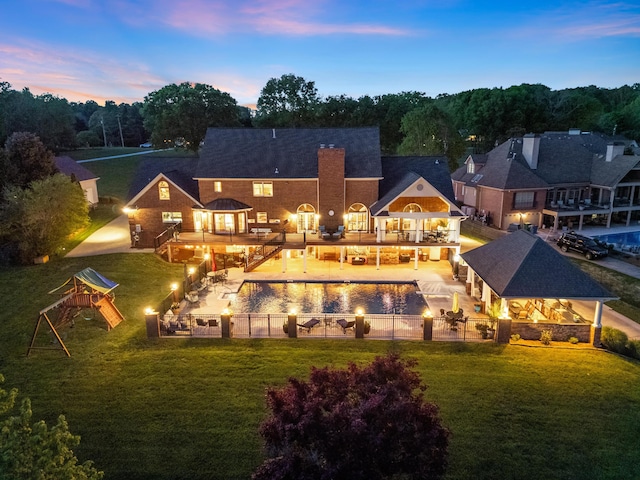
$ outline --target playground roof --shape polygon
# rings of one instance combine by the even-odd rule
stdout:
[[[50,294],[58,292],[66,286],[72,281],[74,281],[74,285],[79,282],[95,290],[105,294],[116,288],[119,284],[113,282],[91,268],[85,268],[85,269],[75,274],[66,281],[60,286],[50,291]]]

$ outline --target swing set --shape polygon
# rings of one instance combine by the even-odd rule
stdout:
[[[90,268],[86,268],[70,278],[61,286],[49,292],[49,294],[63,294],[62,298],[40,311],[27,353],[28,357],[33,350],[57,350],[62,349],[69,358],[70,354],[59,333],[59,329],[67,325],[74,326],[76,317],[85,309],[89,308],[100,314],[107,324],[107,332],[118,325],[124,318],[114,303],[115,296],[111,292],[119,285]],[[48,345],[38,345],[38,333],[43,321],[47,325],[52,336]]]

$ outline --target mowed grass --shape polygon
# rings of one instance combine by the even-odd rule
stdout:
[[[284,384],[289,376],[307,377],[311,366],[345,366],[349,362],[364,363],[391,350],[418,361],[417,368],[428,387],[426,397],[440,406],[443,421],[452,432],[447,479],[640,479],[640,450],[637,445],[640,428],[640,363],[601,351],[576,348],[538,348],[478,344],[337,340],[283,340],[147,339],[142,309],[159,301],[182,274],[182,265],[169,265],[151,254],[125,254],[56,260],[44,265],[0,270],[0,296],[4,301],[0,322],[0,371],[7,378],[3,388],[16,387],[32,400],[34,419],[44,419],[51,425],[59,413],[66,416],[72,432],[82,437],[76,452],[81,461],[92,459],[109,479],[247,479],[263,459],[258,428],[267,413],[264,401],[265,387]],[[72,357],[66,358],[61,351],[36,351],[26,358],[26,351],[40,310],[57,299],[45,293],[87,266],[118,282],[115,303],[128,319],[109,333],[101,320],[84,311],[76,320],[74,327],[60,330]]]

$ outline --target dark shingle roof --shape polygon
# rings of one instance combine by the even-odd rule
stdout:
[[[375,127],[364,128],[302,128],[298,129],[210,128],[206,132],[205,143],[200,154],[200,161],[195,177],[200,178],[318,178],[318,150],[323,143],[327,149],[330,145],[345,149],[345,178],[379,178],[382,174],[381,170],[379,128]]]
[[[134,197],[150,183],[160,172],[192,197],[199,201],[198,183],[193,178],[195,173],[198,160],[197,158],[152,157],[154,158],[145,158],[139,165],[130,187],[128,201]]]
[[[230,198],[218,198],[206,204],[204,207],[206,210],[215,211],[234,211],[251,210],[252,207],[244,203],[234,199]]]
[[[100,178],[70,157],[66,156],[54,157],[55,164],[60,172],[68,176],[74,175],[77,180],[80,181],[95,179]]]
[[[450,175],[447,158],[443,156],[387,156],[382,158],[382,174],[384,178],[381,180],[379,190],[381,198],[395,188],[405,177],[407,173],[412,172],[422,177],[427,181],[443,195],[452,202],[455,202],[455,198]]]
[[[593,161],[591,172],[591,184],[595,185],[612,187],[618,184],[630,170],[637,167],[640,163],[640,157],[629,155],[619,155],[613,158],[610,162],[606,162],[605,155],[596,155]]]
[[[466,165],[456,170],[452,175],[452,179],[473,186],[479,185],[506,190],[545,188],[555,185],[572,184],[593,184],[613,186],[636,164],[630,159],[620,159],[616,162],[604,162],[607,146],[611,138],[600,134],[585,132],[573,135],[566,132],[546,132],[539,136],[540,142],[537,169],[531,169],[522,154],[523,138],[510,139],[496,147],[487,154],[485,166],[481,168],[476,168],[476,173],[470,174],[466,173]],[[483,162],[476,162],[479,167]]]
[[[520,230],[460,255],[464,260],[487,284],[495,292],[501,297],[512,298],[556,298],[597,300],[598,299],[614,299],[613,295],[540,238],[524,230]]]

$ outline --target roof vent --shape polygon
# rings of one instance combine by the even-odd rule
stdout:
[[[275,174],[279,174],[279,170],[276,166],[274,173]]]
[[[435,164],[438,165],[439,163],[439,159],[435,159]]]
[[[275,128],[273,129],[272,130],[272,138],[275,139],[276,137],[276,132]]]
[[[325,144],[323,143],[321,143],[320,146],[321,149],[324,149],[325,148]]]
[[[334,148],[334,144],[329,144],[329,148]]]

